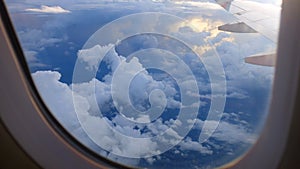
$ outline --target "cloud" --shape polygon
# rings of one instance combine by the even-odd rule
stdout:
[[[84,82],[80,82],[71,85],[71,88],[65,84],[59,81],[60,75],[58,72],[53,73],[45,72],[43,76],[37,76],[42,79],[38,81],[38,86],[44,86],[45,95],[51,95],[51,93],[59,93],[68,95],[72,94],[80,100],[80,104],[70,103],[76,108],[80,118],[84,119],[79,126],[78,119],[75,125],[65,121],[63,122],[67,125],[76,126],[72,131],[80,130],[83,125],[85,129],[92,132],[88,134],[95,135],[91,139],[96,143],[106,150],[121,156],[138,157],[148,156],[160,150],[160,146],[157,141],[153,140],[133,140],[127,137],[122,137],[121,134],[131,137],[138,138],[146,138],[152,135],[156,135],[171,127],[161,119],[156,120],[156,122],[149,126],[147,132],[142,132],[143,126],[130,123],[122,116],[117,114],[110,118],[99,115],[99,107],[104,109],[110,113],[115,114],[112,110],[113,102],[112,104],[111,89],[112,77],[120,64],[126,59],[122,56],[119,56],[112,45],[103,46],[97,45],[89,49],[80,50],[78,53],[78,61],[84,63],[86,71],[95,71],[98,67],[100,59],[99,55],[107,52],[107,56],[102,59],[111,68],[105,77],[102,81],[92,78]],[[167,97],[170,108],[174,108],[176,104],[170,104],[177,101],[174,98],[176,94],[176,90],[172,81],[157,81],[146,71],[142,71],[138,73],[129,71],[120,71],[125,73],[122,77],[124,80],[119,79],[120,85],[132,75],[137,75],[131,82],[131,86],[133,90],[129,90],[129,96],[132,96],[131,101],[135,108],[140,109],[147,109],[145,102],[147,102],[151,93],[155,89],[159,89],[164,92]],[[256,138],[254,134],[248,131],[246,127],[239,124],[235,124],[225,121],[221,121],[218,128],[212,136],[212,138],[232,144],[253,144]],[[204,146],[197,141],[186,138],[178,145],[181,150],[189,150],[198,151],[204,154],[213,154],[212,150]],[[54,106],[54,112],[61,112],[68,111],[76,114],[74,108],[69,110],[57,110],[57,107],[61,107],[58,98],[49,100],[49,98],[56,97],[52,95],[52,97],[47,96],[49,101],[48,105]],[[132,59],[124,64],[129,65],[132,70],[139,69],[144,69],[138,59]],[[169,138],[180,138],[180,136],[175,130],[170,130],[167,137],[162,138],[162,142],[166,143],[175,141]],[[242,98],[247,98],[238,93],[247,93],[242,91],[237,91],[232,88],[233,91],[229,92],[229,97]],[[222,41],[222,36],[229,37],[225,34],[218,36],[216,41],[221,48],[228,43]],[[120,98],[127,98],[124,94],[127,92],[118,92]],[[242,71],[231,71],[239,78]],[[234,70],[236,65],[227,64],[227,68]],[[210,121],[211,126],[215,126],[218,121]],[[140,145],[149,149],[144,149],[140,147],[133,147],[136,145]],[[68,119],[67,117],[57,114],[63,119]],[[96,101],[93,97],[94,92],[96,92]],[[198,125],[204,122],[198,119]],[[95,128],[102,128],[102,131],[95,130]],[[34,75],[36,76],[42,73],[40,72]],[[96,87],[96,91],[92,90],[94,87]],[[231,60],[224,63],[231,63]],[[227,52],[222,53],[227,56]],[[233,55],[233,57],[241,57],[239,56]],[[121,133],[117,135],[115,131]],[[233,49],[232,53],[236,48],[228,48]],[[64,95],[59,97],[66,98]],[[79,137],[84,136],[81,133]],[[50,76],[47,80],[46,76]],[[62,101],[67,103],[68,101]]]
[[[29,66],[32,67],[47,67],[47,65],[40,62],[37,57],[37,55],[36,57],[37,53],[36,51],[32,51],[24,50],[24,54]]]
[[[244,99],[246,99],[250,96],[245,95],[247,94],[237,92],[233,92],[226,95],[227,98]]]
[[[97,107],[103,107],[111,99],[110,94],[110,89],[109,85],[94,78],[89,82],[76,84],[72,84],[71,87],[66,84],[59,81],[61,76],[60,72],[50,71],[39,71],[32,74],[39,91],[50,110],[61,123],[65,127],[78,139],[88,146],[97,151],[101,154],[115,160],[119,160],[112,154],[117,154],[123,156],[137,157],[150,155],[156,151],[159,151],[160,147],[155,140],[144,139],[132,141],[131,137],[138,138],[146,138],[150,136],[159,134],[166,131],[173,124],[179,127],[183,124],[179,121],[171,120],[164,122],[161,118],[150,124],[147,132],[142,132],[143,125],[138,125],[127,120],[121,115],[114,116],[111,120],[104,116],[100,116]],[[233,144],[247,143],[252,144],[256,139],[255,135],[248,131],[244,125],[237,123],[242,120],[235,120],[236,124],[231,124],[228,119],[236,118],[236,115],[226,113],[226,117],[227,121],[222,121],[212,137],[218,140]],[[178,144],[178,148],[182,151],[197,151],[202,154],[213,155],[213,150],[194,140],[188,137]],[[167,137],[162,138],[164,143],[174,141],[169,139],[174,137],[181,138],[176,131],[172,130]],[[204,121],[196,118],[195,129],[203,127]],[[90,90],[95,85],[96,90],[97,103],[93,101],[92,93],[96,91]],[[105,146],[101,148],[113,153],[105,154],[95,143]],[[95,137],[90,138],[83,129],[83,125],[85,130],[91,131]],[[81,118],[81,124],[78,120],[77,117]],[[125,137],[115,132],[128,136]],[[77,102],[73,102],[73,96]],[[101,128],[101,130],[95,130],[95,128]],[[130,161],[131,164],[137,161]]]
[[[31,68],[34,67],[50,67],[42,62],[42,58],[39,58],[39,52],[43,50],[48,47],[53,46],[67,39],[68,38],[64,37],[52,36],[53,32],[49,31],[41,31],[43,30],[32,28],[34,29],[27,29],[21,30],[17,32],[22,45],[25,56],[27,60],[28,64]]]
[[[217,129],[211,137],[221,141],[224,141],[231,144],[238,144],[243,143],[250,144],[254,144],[257,139],[257,135],[247,131],[247,128],[246,128],[241,125],[228,123],[229,122],[221,122],[218,127]]]
[[[94,150],[99,149],[99,146],[107,151],[120,156],[131,157],[136,157],[151,156],[152,153],[156,154],[160,149],[160,147],[155,140],[142,138],[147,138],[153,134],[150,133],[160,133],[166,131],[164,130],[171,127],[167,125],[160,119],[156,121],[155,125],[149,128],[149,132],[143,132],[140,130],[144,127],[130,122],[121,115],[117,115],[110,120],[109,118],[99,115],[96,106],[102,107],[110,98],[109,87],[103,82],[93,79],[89,83],[73,84],[71,87],[64,83],[60,82],[61,74],[55,71],[39,71],[32,74],[34,80],[43,99],[51,111],[61,124],[72,134],[86,145]],[[92,93],[95,91],[90,90],[93,86],[96,82],[96,86],[97,103],[93,102]],[[176,131],[172,130],[169,134],[168,138],[179,137]],[[170,140],[164,137],[164,141],[167,145]],[[113,154],[108,157],[114,158]],[[97,128],[101,128],[101,130],[94,130]],[[73,102],[73,97],[77,101]],[[131,139],[133,138],[139,138],[141,139]],[[71,88],[75,89],[77,90],[71,90]],[[79,122],[77,118],[81,119]],[[100,153],[104,155],[101,150]],[[90,131],[87,134],[86,131]]]
[[[47,104],[48,107],[54,115],[65,127],[71,131],[72,131],[76,128],[80,127],[79,123],[76,116],[74,106],[72,99],[72,94],[73,94],[68,85],[59,81],[61,77],[61,73],[54,71],[38,71],[32,74],[34,81],[38,88],[43,99]],[[89,108],[89,103],[83,98],[81,98],[82,102],[81,106],[82,110],[83,111],[87,111]],[[76,97],[81,97],[78,95],[76,95]],[[61,106],[61,105],[65,105],[66,106]]]
[[[90,71],[97,70],[100,63],[98,63],[102,60],[106,53],[110,51],[110,49],[115,45],[110,44],[106,46],[95,45],[97,46],[91,47],[93,48],[79,50],[78,54],[78,60],[83,62],[86,63],[85,69],[89,70]],[[116,54],[110,52],[110,55],[113,55],[113,58],[116,58]],[[108,57],[106,58],[111,58],[109,57]],[[113,61],[112,63],[114,63]]]
[[[210,126],[214,126],[218,124],[216,129],[210,138],[211,138],[215,139],[219,141],[223,141],[230,144],[237,144],[235,145],[242,144],[254,144],[257,138],[257,133],[253,132],[249,127],[249,125],[246,121],[241,118],[245,116],[243,112],[240,112],[236,113],[223,113],[223,117],[221,121],[220,122],[214,121],[203,121],[197,118],[193,129],[197,129],[201,130],[204,124],[204,122],[208,124],[208,128]]]
[[[63,7],[57,6],[49,6],[43,5],[39,8],[29,8],[24,11],[32,12],[47,13],[57,14],[60,13],[70,13],[71,11],[61,8]]]
[[[175,81],[168,78],[164,78],[164,80],[159,81],[154,79],[145,69],[138,59],[131,59],[128,64],[125,60],[125,57],[118,55],[113,45],[109,44],[110,45],[104,46],[97,45],[91,48],[78,51],[78,62],[83,65],[87,72],[97,71],[101,60],[106,63],[106,66],[110,68],[110,72],[107,73],[103,79],[103,83],[110,86],[115,85],[115,86],[124,85],[126,81],[131,80],[130,85],[124,91],[119,87],[112,88],[118,91],[111,91],[117,93],[116,98],[122,102],[117,103],[125,107],[127,106],[127,102],[122,103],[123,98],[128,98],[127,95],[128,92],[133,106],[139,110],[144,111],[147,109],[148,101],[153,90],[158,90],[163,91],[167,100],[167,108],[178,108],[180,104],[177,100],[173,99],[178,93],[174,85]],[[121,79],[117,79],[117,83],[113,84],[112,80],[113,76],[117,76]],[[155,103],[161,103],[162,100],[151,100]],[[106,53],[106,55],[102,60],[102,56]],[[144,70],[140,72],[134,70]],[[120,66],[121,62],[124,66]],[[100,86],[97,90],[101,90]],[[122,73],[120,76],[117,74]],[[117,68],[118,72],[115,72]],[[132,80],[131,77],[135,77]],[[124,83],[119,83],[120,81]]]
[[[213,150],[211,150],[208,148],[203,146],[203,145],[196,141],[192,141],[192,139],[188,137],[186,139],[182,141],[179,145],[179,148],[183,151],[190,151],[188,150],[196,151],[200,152],[201,154],[205,154],[212,155],[213,154]]]
[[[24,48],[28,50],[39,51],[40,51],[47,47],[58,43],[63,41],[63,39],[58,37],[51,37],[52,32],[45,32],[39,29],[28,29],[30,30],[25,29],[27,30],[18,31],[18,34],[22,43],[23,47]]]
[[[53,71],[39,71],[32,74],[34,80],[43,99],[50,110],[61,124],[82,143],[101,154],[106,156],[107,154],[103,153],[95,143],[101,141],[101,145],[105,145],[106,150],[121,155],[142,156],[156,149],[156,143],[149,140],[140,140],[138,144],[135,142],[131,142],[129,137],[121,137],[112,131],[112,122],[105,117],[101,117],[92,115],[88,112],[95,111],[91,109],[91,103],[87,97],[88,91],[85,91],[87,86],[83,85],[80,92],[72,91],[68,85],[59,81],[61,76],[59,72]],[[139,131],[132,126],[123,125],[123,126],[118,125],[117,128],[128,135],[139,137],[143,137]],[[90,131],[94,132],[98,139],[92,141],[86,134],[82,127],[83,126]],[[76,113],[80,116],[86,118],[80,123],[78,120]],[[119,120],[120,124],[127,124],[121,121],[119,116],[115,118]],[[74,104],[73,98],[77,100],[79,104]],[[109,155],[109,157],[114,158],[114,155]],[[101,128],[101,130],[95,130],[95,128]]]

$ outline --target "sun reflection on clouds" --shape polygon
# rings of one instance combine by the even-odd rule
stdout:
[[[173,3],[180,5],[187,6],[187,5],[195,7],[205,7],[207,9],[211,9],[209,10],[216,9],[214,10],[220,9],[220,6],[215,3],[208,2],[194,1],[176,1]]]
[[[191,28],[194,32],[210,32],[211,36],[215,37],[219,32],[217,29],[218,26],[224,24],[223,22],[219,21],[213,21],[210,19],[206,19],[200,16],[198,17],[194,17],[190,19],[186,19],[186,21],[181,23],[180,22],[179,28],[182,27],[186,27],[186,26]]]
[[[218,30],[218,26],[219,26],[225,23],[223,21],[217,20],[206,19],[200,16],[198,17],[194,17],[186,20],[176,25],[176,30],[180,30],[182,28],[189,28],[194,32],[190,32],[195,36],[192,36],[187,36],[191,38],[189,40],[193,46],[192,47],[193,51],[194,51],[200,56],[202,56],[207,51],[211,50],[211,46],[210,45],[198,44],[199,40],[198,38],[202,38],[206,41],[210,41],[216,38],[219,34],[224,32]],[[230,36],[222,37],[222,38],[221,42],[217,42],[213,45],[217,45],[225,41],[230,42],[234,42],[234,38],[229,32],[224,33],[226,34]],[[202,33],[207,32],[204,36],[196,36],[194,35]],[[188,32],[184,32],[185,36]]]

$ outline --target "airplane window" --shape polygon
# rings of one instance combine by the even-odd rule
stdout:
[[[277,38],[281,8],[281,0],[219,0],[177,1],[151,0],[140,1],[132,0],[76,1],[5,0],[8,9],[37,89],[51,112],[60,124],[75,138],[82,144],[101,156],[123,165],[140,168],[214,168],[229,165],[243,156],[256,143],[267,117],[276,61]]]

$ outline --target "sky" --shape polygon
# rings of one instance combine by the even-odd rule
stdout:
[[[239,34],[219,31],[217,27],[224,24],[238,22],[236,18],[213,0],[192,1],[117,1],[74,1],[6,0],[7,5],[36,86],[49,109],[68,132],[83,144],[100,155],[123,164],[137,167],[156,168],[212,168],[224,165],[244,154],[257,140],[267,113],[275,68],[246,64],[243,59],[248,56],[276,50],[276,44],[259,33]],[[280,6],[279,1],[268,1],[252,0],[258,3],[276,8]]]

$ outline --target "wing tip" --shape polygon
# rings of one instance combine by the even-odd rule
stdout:
[[[227,24],[223,24],[225,25],[218,26],[218,30],[225,31],[225,32],[240,33],[256,33],[258,32],[243,22],[238,22],[240,23]]]
[[[270,54],[257,55],[248,57],[245,58],[245,62],[251,64],[265,66],[274,67],[276,64],[276,54],[274,53]]]

